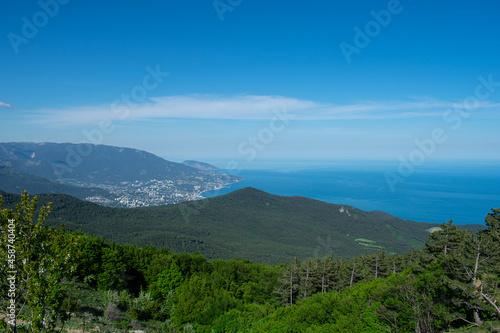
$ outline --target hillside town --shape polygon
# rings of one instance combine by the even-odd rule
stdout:
[[[229,184],[221,179],[206,179],[198,176],[195,180],[191,179],[161,180],[154,179],[147,181],[142,181],[138,180],[129,182],[122,182],[118,185],[113,185],[93,184],[88,186],[104,189],[110,193],[109,197],[97,195],[84,198],[88,201],[106,206],[131,208],[132,207],[143,207],[176,203],[199,199],[203,192],[220,189]]]

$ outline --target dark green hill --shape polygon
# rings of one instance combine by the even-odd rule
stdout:
[[[50,181],[47,179],[31,175],[25,174],[11,168],[0,166],[0,190],[11,193],[20,194],[24,190],[31,194],[50,193],[58,193],[71,195],[80,199],[85,199],[86,197],[98,195],[105,196],[110,194],[106,191],[98,188],[85,188],[61,184]]]
[[[316,255],[327,256],[332,250],[336,256],[351,257],[365,253],[373,253],[383,248],[388,252],[403,253],[422,246],[428,238],[430,229],[438,224],[415,222],[363,211],[349,206],[332,204],[301,197],[285,197],[273,195],[251,188],[244,188],[222,196],[172,205],[140,208],[110,208],[82,201],[66,195],[39,195],[40,203],[53,202],[54,208],[47,221],[47,225],[58,226],[63,223],[71,230],[79,230],[121,243],[148,244],[164,247],[176,252],[198,252],[210,259],[228,259],[237,258],[273,264],[285,262],[296,256],[306,258]],[[5,202],[7,206],[20,201],[18,196],[5,193]]]

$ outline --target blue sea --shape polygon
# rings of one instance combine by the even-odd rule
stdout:
[[[276,161],[262,164],[257,168],[226,172],[243,177],[245,180],[220,190],[203,193],[206,198],[227,193],[242,188],[250,186],[273,194],[285,196],[301,196],[332,203],[349,205],[366,211],[375,210],[385,211],[398,217],[415,221],[442,223],[451,220],[456,224],[484,224],[484,219],[491,208],[500,208],[500,161],[461,161],[429,163],[410,172],[406,170],[401,174],[398,169],[399,163],[382,161],[318,162]],[[396,179],[392,187],[388,184]]]

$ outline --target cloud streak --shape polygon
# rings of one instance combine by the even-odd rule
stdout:
[[[332,103],[324,103],[281,96],[261,95],[224,96],[192,94],[188,95],[158,97],[150,98],[148,102],[133,107],[110,105],[68,108],[69,109],[43,109],[34,111],[32,121],[38,124],[57,125],[76,125],[98,123],[104,119],[119,121],[143,121],[163,119],[197,119],[242,120],[268,120],[272,117],[275,110],[284,110],[299,120],[376,119],[396,119],[422,117],[433,117],[442,116],[444,111],[457,107],[457,103],[434,100],[429,98],[406,101],[369,101],[352,104],[337,105]],[[495,104],[485,101],[478,104],[477,109],[499,108],[500,104]]]
[[[3,103],[5,102],[0,101],[0,107],[11,108],[13,108],[11,104]]]

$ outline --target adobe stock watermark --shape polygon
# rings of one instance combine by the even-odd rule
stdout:
[[[16,269],[17,265],[16,260],[16,228],[14,219],[9,219],[7,227],[6,247],[7,257],[6,269],[5,273],[7,274],[6,283],[8,285],[7,302],[9,305],[5,307],[6,313],[6,317],[8,318],[7,323],[10,326],[16,326],[16,295],[17,289],[16,285],[17,281],[17,273]]]
[[[353,38],[353,45],[342,41],[339,46],[348,64],[350,64],[352,60],[351,58],[353,54],[358,54],[371,43],[372,39],[376,37],[381,33],[382,29],[390,25],[392,21],[393,16],[398,15],[402,12],[404,8],[399,0],[390,0],[387,4],[387,9],[383,9],[379,11],[371,10],[370,15],[374,18],[365,24],[363,30],[358,26],[353,27],[355,34]]]
[[[253,136],[248,136],[248,138],[240,143],[237,148],[238,153],[243,156],[247,156],[246,161],[251,162],[257,157],[258,153],[262,151],[274,140],[277,133],[283,132],[292,119],[297,117],[288,113],[284,105],[282,110],[274,109],[273,111],[274,115],[269,122],[269,125],[258,131],[257,135]],[[181,203],[177,204],[183,218],[186,223],[189,224],[191,216],[200,214],[201,210],[206,209],[209,205],[209,199],[205,199],[201,200],[197,200],[185,203]],[[226,165],[226,169],[229,174],[236,175],[242,170],[239,162],[235,160],[231,160]]]
[[[500,81],[494,81],[491,73],[487,79],[482,76],[477,77],[479,82],[474,91],[474,95],[467,96],[461,103],[455,104],[453,108],[448,110],[443,113],[443,120],[448,126],[448,128],[437,127],[431,131],[430,136],[421,140],[417,139],[414,142],[417,147],[406,156],[400,155],[398,157],[399,163],[397,169],[397,173],[391,172],[385,172],[385,176],[386,182],[392,192],[395,192],[395,188],[398,183],[403,182],[415,173],[416,167],[420,166],[432,155],[436,152],[438,145],[448,141],[447,131],[456,131],[462,126],[463,120],[469,118],[472,112],[480,106],[480,102],[485,101],[495,92],[497,87],[500,87]]]
[[[37,2],[40,10],[35,12],[30,19],[25,16],[21,17],[22,25],[20,35],[13,32],[8,32],[7,37],[16,55],[20,52],[19,48],[22,44],[26,45],[31,39],[35,38],[41,29],[47,25],[51,19],[55,17],[60,12],[60,6],[69,3],[70,0],[41,0]]]
[[[244,1],[242,0],[214,0],[212,4],[220,20],[220,21],[224,21],[224,16],[226,12],[233,12],[236,7],[240,5]]]
[[[177,204],[177,205],[186,224],[190,224],[190,217],[194,215],[199,215],[202,210],[207,208],[209,205],[209,199],[207,198],[208,199],[195,200],[188,202],[184,202]]]
[[[252,162],[256,158],[259,152],[261,152],[274,141],[275,135],[283,132],[290,123],[290,120],[296,119],[296,115],[288,114],[285,106],[283,106],[282,110],[274,109],[273,111],[274,115],[270,121],[268,126],[263,128],[254,136],[248,136],[246,140],[243,141],[238,145],[237,150],[238,154],[242,156],[246,156],[246,162]],[[239,162],[235,160],[231,160],[226,165],[226,170],[238,173],[242,170]]]
[[[64,174],[70,172],[81,164],[83,158],[91,154],[93,145],[98,145],[103,143],[105,134],[111,134],[116,128],[111,119],[107,118],[103,118],[99,123],[97,128],[89,130],[84,129],[82,132],[86,139],[82,145],[78,145],[75,151],[70,145],[66,147],[67,152],[66,157],[64,162],[53,162],[52,166],[54,173],[60,180]],[[111,105],[112,112],[115,113],[120,120],[124,120],[130,116],[130,111],[136,108],[147,99],[148,93],[157,88],[170,73],[160,71],[159,63],[154,69],[149,66],[145,68],[147,73],[143,78],[141,84],[133,87],[129,93],[122,94],[120,98],[113,101]]]
[[[316,238],[319,244],[314,251],[313,256],[314,257],[319,257],[320,252],[324,252],[327,255],[331,255],[334,251],[334,245],[332,241],[331,236],[329,233],[328,236],[324,240],[320,237]]]

